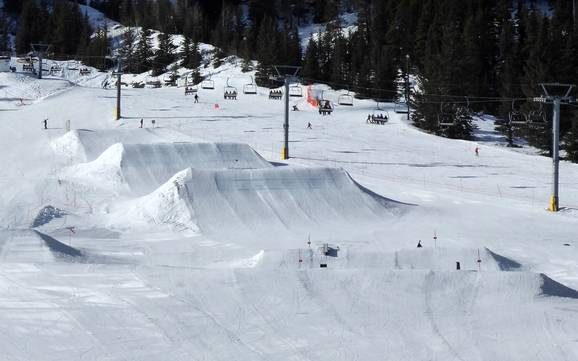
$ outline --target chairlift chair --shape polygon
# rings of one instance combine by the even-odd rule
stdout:
[[[438,114],[438,123],[440,127],[450,127],[455,125],[455,119],[454,119],[452,114],[444,109],[444,105],[442,102],[440,105],[440,111]]]
[[[254,81],[253,77],[251,77],[251,83],[245,84],[243,87],[243,93],[246,94],[252,95],[257,94],[257,87]]]
[[[174,74],[170,73],[167,73],[163,75],[163,82],[165,86],[172,86],[176,85],[176,80]]]
[[[289,96],[292,97],[303,97],[303,91],[301,86],[296,84],[295,85],[291,85],[289,89]]]
[[[62,71],[62,67],[58,64],[59,63],[53,62],[50,67],[50,72],[51,74],[60,73]]]
[[[237,98],[237,88],[229,84],[229,78],[227,78],[227,84],[224,88],[224,99],[232,100],[236,100]]]
[[[67,64],[67,69],[70,70],[74,71],[78,70],[78,63],[75,61],[68,61]]]
[[[405,101],[398,101],[400,102],[395,102],[394,107],[394,112],[400,114],[406,114],[408,113],[408,109],[407,102]]]
[[[330,100],[321,99],[319,102],[318,108],[319,114],[324,115],[331,115],[332,111],[333,113],[334,108]]]
[[[371,124],[377,124],[382,125],[386,124],[389,120],[389,114],[386,110],[385,112],[375,112],[368,117],[367,122]]]
[[[192,95],[198,92],[198,90],[197,86],[193,85],[186,85],[185,88],[185,95]]]
[[[528,123],[538,126],[542,126],[546,124],[546,115],[544,111],[543,110],[543,105],[544,104],[540,103],[540,108],[537,110],[533,110],[528,113]]]
[[[211,76],[209,74],[209,78],[202,81],[201,84],[201,88],[204,89],[211,90],[215,89],[215,85],[213,80],[211,80]]]
[[[528,124],[528,120],[527,116],[518,110],[515,109],[515,100],[513,100],[512,103],[512,109],[509,114],[509,119],[510,125],[524,125]]]
[[[353,96],[349,94],[349,90],[347,93],[339,95],[338,99],[338,103],[339,105],[348,106],[353,106]]]

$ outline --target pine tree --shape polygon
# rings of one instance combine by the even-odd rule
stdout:
[[[138,69],[137,65],[136,52],[136,45],[137,37],[134,29],[129,28],[128,30],[123,33],[121,40],[121,46],[119,50],[119,54],[123,59],[124,71],[128,73],[136,73]]]
[[[109,54],[108,53],[110,45],[105,26],[102,28],[98,29],[91,39],[86,51],[87,56],[85,62],[88,65],[103,70],[109,65],[105,60],[105,56]]]
[[[34,43],[39,43],[43,37],[43,18],[39,16],[41,9],[37,4],[35,0],[29,0],[24,3],[18,20],[19,24],[15,43],[17,53],[21,54],[30,52],[30,45]]]
[[[321,77],[321,72],[319,64],[319,59],[318,46],[316,42],[313,38],[310,38],[308,45],[306,49],[302,68],[301,73],[306,82],[313,82]]]
[[[158,37],[159,42],[159,46],[155,54],[152,66],[153,76],[157,76],[167,71],[167,67],[175,60],[175,54],[174,56],[175,47],[172,43],[172,36],[165,33],[161,33]]]
[[[151,66],[151,59],[153,55],[152,47],[150,38],[148,30],[141,28],[139,35],[139,39],[137,44],[135,56],[136,64],[138,72],[142,72],[150,70]]]
[[[8,24],[4,15],[0,16],[0,52],[6,52],[10,50],[9,47],[10,46],[9,41],[9,31]]]

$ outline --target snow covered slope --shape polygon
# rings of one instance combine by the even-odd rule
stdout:
[[[268,100],[268,89],[259,88],[256,95],[241,94],[242,86],[252,80],[231,62],[217,69],[203,69],[214,76],[215,90],[200,89],[198,105],[179,88],[123,89],[122,119],[114,122],[115,90],[89,86],[69,86],[66,91],[17,107],[10,101],[0,103],[3,110],[0,125],[0,305],[1,359],[12,360],[249,360],[449,360],[564,361],[578,359],[578,297],[578,249],[575,236],[578,228],[578,165],[561,163],[561,213],[544,212],[550,189],[551,160],[480,143],[439,138],[416,130],[391,105],[356,99],[353,107],[337,106],[331,116],[322,116],[301,97],[290,101],[301,110],[290,113],[290,160],[280,160],[283,138],[283,101]],[[95,164],[103,170],[149,194],[139,197],[105,183]],[[366,123],[367,114],[389,112],[390,122],[381,126]],[[239,90],[238,101],[225,101],[222,94],[228,81]],[[51,94],[52,79],[37,82],[41,94]],[[231,169],[235,158],[260,169]],[[216,144],[236,144],[227,154],[219,154]],[[327,90],[323,95],[335,100],[344,92]],[[26,86],[14,80],[12,88],[26,93]],[[325,243],[332,249],[328,256],[319,252]],[[62,176],[74,168],[76,180]],[[48,119],[48,129],[43,130],[42,119]],[[65,132],[68,119],[73,131]]]

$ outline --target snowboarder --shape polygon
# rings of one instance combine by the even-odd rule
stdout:
[[[194,99],[194,103],[198,103],[199,98],[197,93],[196,95],[195,93]]]
[[[299,111],[298,106],[297,105],[293,105],[292,110],[295,111]]]
[[[308,121],[307,129],[312,129],[312,124],[309,122]]]
[[[143,128],[143,118],[141,118],[140,123],[140,128]]]
[[[47,129],[47,120],[49,119],[44,119],[43,121],[44,129]]]
[[[419,240],[417,246],[417,248],[422,248],[423,247],[421,243],[421,240]]]
[[[476,147],[475,150],[475,155],[479,157],[479,147]]]

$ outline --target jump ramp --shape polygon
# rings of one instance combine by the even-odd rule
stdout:
[[[142,144],[190,141],[191,138],[182,134],[167,128],[159,128],[153,129],[149,128],[141,129],[99,129],[95,130],[83,129],[72,130],[52,142],[52,148],[57,155],[69,161],[69,163],[80,163],[93,161],[101,155],[109,147],[117,143],[130,144]]]
[[[233,233],[236,237],[258,234],[262,237],[270,233],[273,238],[279,235],[279,231],[309,230],[353,228],[362,224],[368,225],[395,219],[407,206],[372,193],[358,185],[344,169],[326,168],[301,168],[280,167],[273,168],[242,170],[208,170],[188,169],[178,174],[154,192],[135,201],[133,208],[150,221],[160,223],[169,223],[174,222],[181,225],[189,220],[204,233]]]
[[[111,146],[94,161],[77,165],[69,168],[66,173],[72,178],[96,182],[103,186],[108,186],[116,190],[123,188],[133,194],[139,196],[150,193],[166,182],[178,172],[188,168],[203,169],[232,169],[265,168],[273,166],[246,144],[236,143],[163,143],[141,144],[126,144],[118,143]]]

